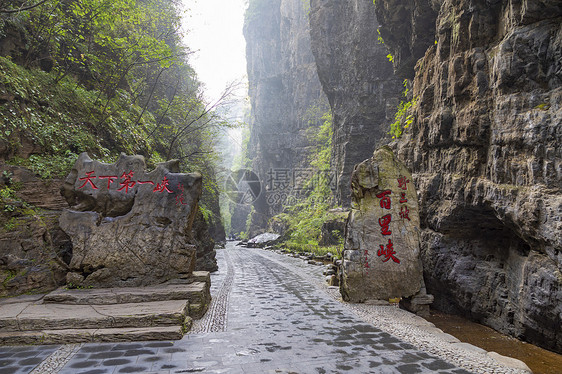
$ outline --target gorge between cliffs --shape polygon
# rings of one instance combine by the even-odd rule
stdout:
[[[351,207],[350,176],[355,165],[371,157],[376,148],[386,144],[410,170],[419,195],[421,254],[426,291],[434,296],[433,309],[470,318],[504,333],[560,353],[562,348],[562,5],[558,1],[398,0],[310,0],[250,0],[245,26],[251,113],[248,147],[249,168],[277,183],[272,173],[309,169],[319,150],[309,133],[322,128],[321,115],[310,116],[311,111],[330,114],[329,155],[331,206],[345,211]],[[282,219],[289,205],[271,197],[280,191],[272,184],[248,209],[233,216],[232,227],[242,231],[246,227],[252,235],[273,229],[290,237],[294,232]],[[290,190],[287,195],[298,195],[298,191]]]
[[[378,349],[371,339],[383,339],[389,352],[400,348],[384,330],[363,338],[363,322],[354,322],[359,329],[350,334],[340,318],[306,284],[311,279],[349,310],[369,308],[383,321],[393,311],[431,330],[448,343],[465,346],[420,317],[455,315],[547,350],[562,361],[562,0],[0,0],[0,318],[0,344],[62,344],[121,340],[182,340],[187,331],[238,334],[235,359],[258,365],[258,348],[264,358],[255,369],[285,364],[289,338],[299,335],[307,350],[294,346],[295,357],[320,348],[369,372],[357,354],[369,355]],[[66,308],[67,294],[79,296],[83,292],[96,302],[115,304],[125,328],[161,328],[173,335],[114,331],[80,333],[72,311],[59,315],[48,308]],[[266,325],[272,321],[287,334],[275,362],[268,362],[269,346],[256,348],[247,333],[228,331],[229,312],[240,326],[256,328],[266,344],[279,338]],[[32,315],[29,331],[23,329],[19,314],[28,307],[42,309],[70,338],[57,330],[47,339],[43,315]],[[151,326],[157,319],[143,303],[158,311],[168,296],[177,327]],[[233,66],[241,67],[242,82],[226,83],[222,94],[205,79],[224,78]],[[417,359],[423,373],[447,362],[427,363],[428,345]],[[205,46],[219,50],[207,65],[198,63]],[[307,322],[308,332],[299,331],[298,320],[313,315],[316,307],[325,310]],[[184,370],[201,371],[179,351]],[[401,349],[396,364],[408,366],[409,353]],[[140,319],[125,310],[132,299],[138,306]],[[213,344],[213,355],[224,356],[227,344]],[[117,317],[103,316],[104,330],[111,330]],[[153,288],[144,298],[129,296],[146,287]],[[212,33],[205,26],[221,24],[224,33]],[[309,345],[312,334],[332,334]],[[350,338],[357,347],[340,350]],[[484,362],[496,360],[481,349]],[[489,370],[475,363],[467,369]],[[91,302],[88,297],[78,297],[76,303]],[[250,320],[266,315],[259,325]],[[239,22],[230,28],[234,12]],[[224,360],[224,369],[236,362]],[[332,322],[341,327],[330,332]]]

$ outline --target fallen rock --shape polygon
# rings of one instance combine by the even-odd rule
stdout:
[[[263,233],[249,240],[248,241],[246,245],[250,248],[260,248],[273,244],[280,236],[279,234],[271,233]]]

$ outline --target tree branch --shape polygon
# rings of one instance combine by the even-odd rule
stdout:
[[[0,13],[10,14],[17,13],[23,11],[32,9],[39,6],[48,1],[49,0],[43,0],[39,2],[39,3],[25,7],[24,7],[17,9],[12,10],[6,9],[0,9]]]

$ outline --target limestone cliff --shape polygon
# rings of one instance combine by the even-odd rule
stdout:
[[[413,124],[396,146],[399,156],[412,170],[419,193],[422,234],[422,255],[427,288],[435,297],[434,306],[444,311],[462,314],[504,332],[562,353],[562,2],[555,0],[502,1],[456,0],[432,1],[376,0],[377,15],[382,24],[381,33],[394,58],[396,71],[404,77],[413,77],[413,98],[417,99]]]
[[[287,196],[292,193],[294,169],[307,168],[310,143],[307,134],[307,129],[312,126],[319,126],[321,114],[329,109],[317,75],[315,62],[311,51],[309,26],[307,18],[308,7],[306,1],[298,0],[251,0],[247,11],[244,32],[247,44],[246,48],[249,89],[252,111],[250,124],[251,134],[249,149],[249,156],[253,161],[253,168],[267,190],[261,193],[260,197],[254,204],[256,211],[253,216],[254,226],[265,228],[270,217],[279,211]]]
[[[25,168],[7,165],[0,161],[0,191],[2,191],[0,198],[0,297],[20,295],[26,293],[36,293],[50,291],[65,283],[65,278],[72,253],[71,239],[59,228],[58,221],[60,210],[67,205],[58,192],[62,181],[57,179],[47,181],[41,179]]]
[[[311,27],[312,45],[319,76],[331,106],[333,117],[332,166],[337,176],[337,199],[339,203],[348,206],[350,202],[350,179],[354,165],[372,156],[373,151],[377,146],[388,142],[389,124],[393,121],[403,81],[393,75],[392,65],[386,57],[388,53],[377,32],[378,24],[372,0],[345,1],[335,0],[311,0],[310,23]]]

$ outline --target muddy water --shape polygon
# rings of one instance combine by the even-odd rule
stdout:
[[[540,348],[530,344],[522,342],[514,338],[501,334],[490,328],[467,320],[461,317],[445,314],[435,311],[431,311],[431,317],[425,318],[433,323],[445,332],[457,337],[461,341],[469,343],[489,351],[494,351],[502,355],[512,357],[521,360],[527,364],[534,374],[562,374],[562,355],[557,354]]]

